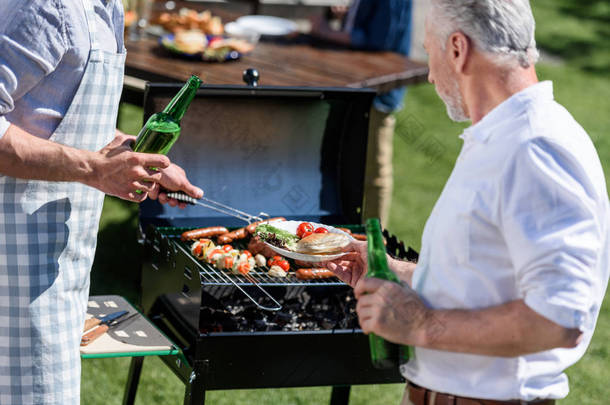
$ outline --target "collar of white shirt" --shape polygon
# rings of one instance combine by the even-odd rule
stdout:
[[[528,105],[533,101],[543,100],[548,101],[553,100],[553,86],[551,81],[545,81],[533,85],[513,95],[490,111],[483,119],[476,124],[466,129],[460,136],[465,142],[474,141],[485,143],[496,130],[518,115],[525,111]]]

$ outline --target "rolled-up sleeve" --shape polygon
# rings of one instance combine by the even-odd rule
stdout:
[[[501,213],[503,234],[516,270],[517,289],[528,306],[541,315],[566,328],[577,328],[583,331],[592,328],[596,311],[595,290],[597,279],[595,270],[601,255],[603,239],[597,196],[591,180],[577,160],[569,151],[542,138],[537,138],[522,145],[506,170],[502,187]]]
[[[0,137],[5,133],[10,124],[4,116],[14,110],[16,103],[46,76],[53,72],[61,60],[66,50],[65,28],[62,3],[56,0],[50,1],[35,0],[26,2],[19,0],[8,0],[15,6],[4,8],[9,11],[0,18]]]

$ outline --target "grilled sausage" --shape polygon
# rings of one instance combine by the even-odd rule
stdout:
[[[241,239],[245,238],[248,234],[246,228],[244,227],[245,228],[240,228],[231,232],[226,233],[218,236],[217,241],[220,244],[225,244],[233,242],[235,240]]]
[[[366,241],[367,239],[366,235],[364,234],[351,234],[351,235],[354,239],[362,241]]]
[[[248,244],[247,248],[253,255],[260,254],[267,258],[270,258],[277,254],[274,251],[257,237],[258,236],[253,236],[250,240],[249,244]],[[304,265],[308,266],[309,264]]]
[[[283,221],[287,220],[283,217],[277,217],[275,218],[271,218],[266,220],[260,221],[255,222],[250,224],[246,227],[248,233],[250,234],[254,234],[257,226],[261,224],[274,222],[279,221]]]
[[[330,270],[319,268],[308,268],[306,269],[298,269],[295,273],[296,277],[301,280],[305,280],[320,279],[330,278],[336,276]]]
[[[188,231],[182,233],[181,238],[182,241],[186,241],[191,240],[203,238],[208,238],[224,234],[229,232],[227,228],[220,226],[215,226],[213,227],[201,228]]]

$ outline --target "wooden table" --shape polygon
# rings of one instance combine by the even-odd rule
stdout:
[[[400,86],[426,81],[428,69],[426,65],[412,61],[402,55],[390,52],[370,52],[314,46],[309,44],[295,43],[259,42],[253,52],[236,61],[216,63],[187,60],[171,55],[159,46],[157,40],[147,39],[139,41],[127,43],[126,77],[126,89],[139,90],[143,85],[143,81],[186,81],[191,74],[197,74],[205,83],[239,85],[244,83],[242,79],[243,71],[248,68],[256,68],[260,74],[260,85],[291,86],[373,88],[380,92],[384,92]]]

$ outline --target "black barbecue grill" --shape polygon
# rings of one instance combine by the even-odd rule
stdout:
[[[177,361],[170,356],[162,359],[186,385],[185,404],[203,404],[206,390],[314,386],[333,386],[331,404],[348,403],[350,385],[402,382],[399,370],[377,370],[371,365],[367,338],[358,327],[354,298],[350,287],[335,278],[303,281],[291,275],[285,278],[271,278],[264,269],[254,269],[248,278],[229,274],[195,258],[190,252],[189,244],[180,240],[179,235],[187,229],[219,225],[236,228],[246,224],[236,219],[196,206],[181,210],[165,207],[155,202],[141,203],[140,221],[143,230],[144,258],[142,272],[142,307],[151,320],[183,350],[184,357]],[[205,190],[208,197],[251,213],[263,210],[273,216],[345,226],[362,233],[361,214],[369,110],[375,93],[367,90],[342,89],[217,86],[207,86],[199,91],[182,123],[182,135],[170,153],[171,160],[184,167],[191,180]],[[180,86],[167,84],[148,84],[145,97],[145,118],[165,105]],[[389,250],[396,256],[413,258],[415,254],[386,232]],[[131,389],[124,402],[133,401],[142,359],[133,361],[130,374]],[[276,310],[263,311],[260,306]]]

